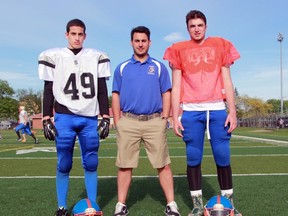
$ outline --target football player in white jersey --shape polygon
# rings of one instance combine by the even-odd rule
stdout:
[[[15,127],[15,131],[17,135],[18,139],[17,141],[26,142],[26,133],[34,139],[34,143],[37,144],[38,144],[38,140],[32,132],[30,127],[28,115],[26,111],[24,106],[20,106],[18,107],[19,115],[19,124]],[[20,131],[22,132],[22,138],[23,136],[22,140],[20,136]]]
[[[98,176],[97,172],[98,158],[99,139],[104,139],[108,136],[110,123],[109,112],[108,94],[106,80],[111,76],[110,63],[108,56],[104,53],[94,49],[83,48],[83,44],[86,37],[86,28],[84,23],[78,19],[73,19],[68,22],[66,28],[66,37],[68,44],[68,48],[57,48],[46,50],[39,55],[39,78],[44,81],[43,116],[43,126],[45,139],[56,140],[57,158],[56,187],[58,206],[55,216],[68,215],[67,206],[67,198],[69,186],[69,174],[72,167],[73,155],[73,151],[76,137],[78,138],[81,150],[87,196],[91,200],[96,201],[97,196]],[[101,122],[97,128],[99,114],[102,118]],[[54,117],[54,124],[52,118],[52,117]]]

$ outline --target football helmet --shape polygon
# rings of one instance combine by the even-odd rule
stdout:
[[[79,201],[78,201],[73,208],[72,213],[73,216],[103,216],[103,214],[97,203],[89,199],[83,199]]]
[[[234,210],[233,206],[230,201],[230,200],[223,196],[218,195],[211,198],[204,207],[204,216],[234,216]]]

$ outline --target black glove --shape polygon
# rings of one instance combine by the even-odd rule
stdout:
[[[109,132],[110,118],[102,118],[102,119],[99,125],[98,126],[97,130],[99,131],[99,135],[100,139],[105,139],[107,136],[108,138]]]
[[[43,120],[42,124],[43,122],[44,137],[49,140],[52,141],[54,141],[56,136],[58,135],[57,131],[54,125],[51,121],[50,119],[46,119],[48,120]]]

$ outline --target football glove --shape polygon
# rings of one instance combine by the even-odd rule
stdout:
[[[98,126],[97,130],[99,131],[99,135],[100,139],[106,139],[104,138],[108,137],[109,133],[110,119],[111,118],[102,118],[102,119],[99,125]]]
[[[56,136],[58,135],[57,131],[54,125],[50,119],[46,119],[48,120],[43,120],[43,124],[44,136],[45,138],[51,141],[54,141]]]

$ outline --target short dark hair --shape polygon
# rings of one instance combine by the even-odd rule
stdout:
[[[70,27],[74,26],[78,26],[83,28],[84,30],[84,34],[86,30],[86,27],[84,23],[84,22],[79,19],[73,19],[69,21],[66,26],[66,32],[69,33],[70,29]]]
[[[134,28],[131,30],[131,40],[132,42],[134,33],[145,33],[150,41],[150,32],[149,28],[148,28],[144,26],[139,26]]]
[[[190,19],[200,18],[201,19],[204,21],[205,25],[207,24],[206,16],[200,11],[196,10],[192,10],[188,12],[186,16],[186,24],[188,27],[188,23]]]

